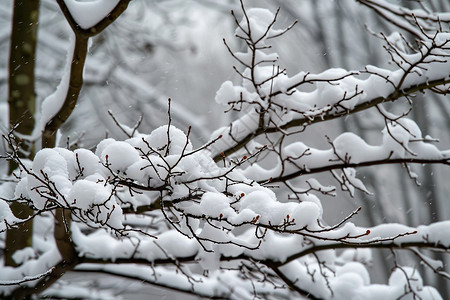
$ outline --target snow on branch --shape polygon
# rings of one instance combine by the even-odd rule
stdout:
[[[280,147],[273,147],[272,152],[276,154],[278,163],[273,169],[265,169],[257,163],[253,163],[244,170],[245,174],[261,183],[268,181],[275,182],[290,180],[300,176],[339,169],[360,167],[383,164],[406,163],[432,163],[450,165],[450,150],[441,151],[429,142],[436,142],[430,137],[423,138],[421,131],[415,122],[409,119],[403,118],[396,123],[390,124],[382,131],[382,144],[378,146],[373,146],[366,143],[361,137],[349,132],[341,134],[332,141],[328,138],[330,149],[322,150],[310,147],[301,142],[288,143],[285,147],[283,142]]]
[[[442,24],[450,23],[450,15],[448,12],[436,13],[429,10],[424,5],[420,3],[422,8],[413,10],[390,3],[384,0],[355,0],[358,2],[370,8],[382,17],[391,23],[419,38],[424,38],[424,31],[434,31],[442,27]]]
[[[122,14],[128,5],[129,0],[102,1],[102,0],[83,2],[71,0],[58,0],[57,2],[72,30],[69,47],[67,53],[66,63],[61,80],[55,91],[43,100],[37,124],[30,139],[37,140],[42,136],[42,146],[49,147],[55,146],[55,133],[69,117],[76,105],[83,83],[83,71],[87,53],[88,39],[93,36],[99,33],[103,30]]]
[[[228,126],[217,130],[208,143],[196,149],[190,139],[191,126],[184,131],[173,126],[169,100],[168,123],[146,134],[124,126],[111,114],[116,124],[129,138],[123,141],[106,138],[97,145],[95,150],[51,147],[38,151],[31,162],[20,157],[20,142],[11,133],[3,138],[11,150],[4,158],[14,161],[19,167],[0,187],[0,233],[7,232],[22,222],[33,221],[40,226],[34,233],[35,247],[14,254],[18,267],[2,267],[0,274],[0,294],[13,297],[21,291],[44,290],[69,269],[88,272],[102,272],[210,297],[240,299],[275,297],[294,298],[300,295],[314,299],[393,299],[405,297],[441,299],[435,288],[426,285],[415,269],[402,265],[395,257],[399,251],[412,252],[418,260],[442,277],[448,277],[439,261],[430,259],[424,251],[450,251],[449,220],[421,226],[390,224],[367,227],[354,224],[361,207],[329,226],[319,197],[336,196],[336,188],[302,176],[329,171],[340,187],[355,197],[356,190],[371,193],[356,175],[356,167],[398,163],[429,163],[450,164],[450,152],[430,144],[437,141],[423,134],[415,122],[406,118],[410,110],[396,115],[382,103],[404,99],[410,107],[415,92],[426,90],[446,94],[450,87],[450,35],[439,29],[433,34],[419,22],[414,23],[421,39],[418,48],[400,43],[403,37],[381,35],[395,69],[391,70],[368,66],[362,71],[331,69],[318,74],[302,72],[289,77],[285,69],[277,65],[278,54],[269,52],[277,37],[288,33],[295,23],[283,29],[277,29],[278,10],[276,14],[264,9],[246,9],[242,1],[243,20],[233,15],[237,27],[235,34],[248,48],[243,52],[234,52],[225,40],[225,46],[240,66],[233,69],[242,80],[240,86],[227,81],[220,87],[215,100],[229,111],[235,111],[241,116]],[[299,137],[308,126],[371,108],[385,124],[379,145],[371,145],[356,134],[346,132],[332,139],[324,135],[327,150],[307,146]],[[129,1],[114,1],[107,4],[101,14],[83,19],[83,9],[104,3],[67,1],[58,1],[82,46],[86,49],[87,40],[102,23],[114,5],[126,5]],[[389,249],[394,255],[394,269],[387,284],[374,284],[367,269],[372,259],[370,249]],[[7,204],[19,202],[33,209],[34,214],[26,220],[15,219]],[[64,123],[65,119],[52,113],[46,127],[52,122]],[[50,96],[43,105],[57,107],[59,115],[67,107],[53,105]],[[59,100],[72,87],[63,80]],[[68,247],[73,256],[67,259],[63,247]],[[381,7],[395,13],[401,12],[395,7]],[[82,77],[79,73],[77,90],[81,89]]]
[[[102,0],[83,2],[71,0],[63,0],[75,22],[83,29],[88,29],[98,24],[99,22],[107,17],[120,1],[121,0]]]
[[[370,228],[358,227],[349,221],[354,214],[334,226],[322,226],[322,208],[317,198],[311,195],[300,202],[279,202],[275,193],[250,179],[237,167],[252,157],[244,157],[229,167],[217,167],[206,149],[194,150],[186,134],[174,127],[162,126],[148,135],[138,135],[125,141],[105,140],[99,144],[95,154],[82,148],[74,151],[58,148],[40,150],[31,165],[20,164],[21,170],[15,175],[20,179],[13,194],[39,211],[61,208],[72,211],[72,237],[80,262],[100,263],[101,261],[115,263],[126,262],[174,265],[195,287],[203,284],[185,269],[184,262],[199,260],[206,270],[222,273],[218,268],[222,261],[257,261],[258,268],[265,264],[274,268],[280,268],[312,253],[318,253],[304,262],[307,272],[321,272],[323,278],[327,278],[325,269],[334,265],[333,259],[322,260],[320,253],[326,249],[347,248],[392,248],[425,247],[448,250],[450,242],[441,229],[449,224],[445,222],[414,228],[390,224]],[[129,215],[143,205],[148,205],[159,200],[162,215],[146,214],[140,219]],[[322,281],[326,288],[316,295],[324,297],[331,291],[340,290],[332,285],[340,277]],[[314,293],[318,285],[314,280],[304,287]],[[83,228],[104,229],[90,234],[83,232]],[[340,148],[338,141],[334,141],[335,149],[333,155],[337,154]],[[165,230],[164,218],[173,229]],[[124,216],[123,209],[127,209],[128,217]],[[145,224],[146,231],[138,224]]]
[[[0,286],[6,286],[19,285],[30,281],[34,281],[42,278],[48,275],[55,270],[52,268],[47,271],[41,274],[35,275],[37,276],[26,276],[19,280],[1,281],[0,282]]]
[[[390,70],[368,65],[361,71],[348,71],[341,69],[330,69],[318,74],[303,71],[289,78],[285,69],[276,64],[278,57],[277,53],[270,53],[270,46],[268,40],[275,24],[277,15],[266,12],[264,16],[265,23],[259,23],[257,16],[263,12],[251,9],[240,24],[236,33],[237,38],[245,40],[248,49],[246,53],[242,52],[234,53],[230,47],[226,44],[228,50],[244,70],[233,67],[242,79],[242,85],[235,86],[227,80],[216,94],[216,102],[226,106],[228,110],[246,113],[227,127],[219,129],[211,136],[224,135],[223,139],[212,148],[216,161],[221,160],[222,154],[228,156],[242,148],[257,136],[277,132],[287,132],[290,128],[300,132],[312,124],[330,120],[371,108],[384,103],[401,99],[412,101],[412,96],[419,91],[430,90],[437,93],[446,94],[450,88],[450,59],[450,33],[438,28],[433,32],[429,32],[417,24],[415,28],[421,32],[420,48],[416,49],[411,46],[405,49],[395,36],[382,36],[385,42],[385,48],[389,54],[396,69]],[[306,92],[305,87],[313,85],[316,89]],[[262,29],[266,25],[266,32]],[[256,41],[255,34],[259,37]]]

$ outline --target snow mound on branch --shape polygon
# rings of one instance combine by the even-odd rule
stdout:
[[[70,191],[72,187],[72,183],[68,178],[68,172],[67,163],[63,156],[59,154],[57,150],[53,149],[42,149],[36,155],[32,167],[33,173],[27,175],[28,187],[29,188],[28,193],[34,205],[37,209],[44,209],[46,205],[51,199],[57,201],[59,205],[67,205],[62,197],[58,197],[58,195],[50,191],[51,187],[47,186],[52,182],[55,186],[55,189],[59,191],[61,195],[67,195]],[[50,182],[47,185],[46,182]]]
[[[155,231],[158,239],[141,239],[137,245],[133,238],[141,233],[133,232],[132,238],[118,239],[105,230],[98,230],[86,236],[75,223],[72,228],[73,238],[79,252],[91,258],[113,260],[132,257],[152,261],[169,258],[195,257],[201,261],[201,265],[212,272],[220,270],[220,258],[245,255],[254,259],[286,263],[281,269],[293,282],[322,298],[330,298],[330,286],[336,299],[347,298],[377,299],[374,295],[388,299],[401,297],[406,282],[399,272],[394,272],[388,285],[373,285],[363,263],[372,260],[368,250],[348,250],[339,257],[333,250],[320,251],[313,256],[305,255],[298,258],[299,253],[308,253],[312,247],[323,246],[338,241],[366,243],[397,236],[396,242],[419,242],[426,236],[430,243],[449,243],[450,238],[444,234],[449,222],[414,228],[396,224],[381,225],[370,229],[359,227],[350,222],[332,228],[322,224],[322,206],[314,193],[302,195],[300,201],[280,202],[273,191],[253,181],[255,173],[249,173],[249,178],[238,168],[219,167],[212,159],[208,151],[193,151],[187,136],[180,130],[171,126],[162,126],[151,133],[123,141],[107,139],[99,143],[95,154],[82,148],[73,152],[63,148],[45,149],[38,152],[33,163],[16,187],[15,196],[30,197],[36,208],[43,209],[52,204],[71,210],[76,216],[87,224],[113,230],[130,229],[125,227],[123,209],[151,204],[151,193],[157,193],[163,203],[171,200],[172,216],[178,220],[171,225],[178,227]],[[329,150],[318,150],[297,142],[288,146],[285,153],[298,163],[315,163],[335,161],[337,156],[346,156],[350,161],[363,159],[351,154],[363,148],[368,156],[376,159],[378,151],[386,155],[385,146],[370,146],[353,134],[347,133],[335,138]],[[414,283],[411,288],[424,298],[437,293],[434,289],[425,286],[417,275],[404,268]],[[414,144],[424,143],[413,139],[422,137],[412,121],[402,123],[410,136],[402,141]],[[18,253],[17,259],[27,264],[33,260],[31,253]],[[353,170],[345,169],[345,177],[360,188]],[[4,202],[0,202],[0,215],[9,219],[12,215]],[[318,190],[327,188],[311,179],[309,186]],[[393,128],[394,136],[403,136],[399,128]],[[168,188],[162,194],[154,188],[164,188]],[[311,279],[310,274],[326,274]],[[333,272],[322,266],[333,266]],[[5,195],[9,197],[13,194],[11,189]]]
[[[19,196],[28,196],[37,209],[43,209],[54,204],[61,207],[79,210],[88,223],[106,224],[111,227],[118,229],[124,227],[121,223],[122,217],[122,211],[120,207],[112,196],[112,190],[110,186],[103,184],[107,181],[103,175],[106,171],[100,163],[99,158],[95,156],[90,152],[86,150],[79,150],[72,152],[66,149],[58,148],[53,149],[42,149],[36,155],[29,173],[17,184],[15,193],[17,198]]]
[[[15,186],[11,185],[9,194],[5,193],[10,199],[30,199],[34,207],[40,210],[52,207],[61,207],[69,209],[81,219],[89,224],[115,229],[122,229],[123,214],[119,194],[125,199],[123,194],[124,188],[120,185],[121,181],[126,182],[135,181],[137,185],[145,187],[151,183],[160,186],[168,179],[169,171],[176,174],[180,179],[187,179],[219,172],[211,158],[205,160],[200,154],[183,156],[192,150],[192,146],[186,135],[180,130],[172,126],[161,126],[153,131],[150,135],[143,135],[124,141],[116,141],[112,139],[106,139],[99,143],[95,154],[85,149],[79,149],[72,151],[63,148],[43,149],[38,152],[30,167]],[[172,190],[172,197],[184,196],[190,191],[183,185],[177,185]],[[138,205],[142,201],[147,201],[147,197],[130,197],[129,204]],[[7,221],[15,220],[9,210],[4,208],[5,215],[3,219]],[[203,187],[215,192],[214,188],[202,183]],[[8,185],[3,185],[1,189],[5,190]],[[15,189],[13,194],[11,187]]]
[[[349,132],[345,132],[337,137],[333,142],[335,149],[337,155],[342,158],[348,156],[351,162],[358,163],[363,161],[370,157],[376,156],[379,149],[379,147],[369,145],[359,136],[355,134]]]
[[[139,149],[143,153],[147,153],[149,152],[156,153],[156,152],[164,156],[167,150],[167,146],[169,148],[168,155],[174,155],[181,154],[183,150],[186,152],[192,151],[192,144],[188,139],[183,131],[173,126],[165,125],[159,127],[152,131],[150,135],[133,138],[125,141],[134,147]]]
[[[78,163],[83,169],[83,175],[91,175],[97,173],[104,175],[103,169],[99,167],[100,158],[96,155],[90,151],[86,149],[76,149],[74,152],[75,156],[75,160],[72,165],[72,169],[69,169],[69,174],[71,173],[75,175],[70,177],[74,179],[77,174],[78,176]],[[83,178],[83,176],[80,177]]]
[[[412,299],[417,296],[421,299],[434,299],[438,300],[442,298],[435,288],[423,285],[423,281],[417,270],[409,267],[399,267],[394,270],[390,277],[387,285],[379,284],[368,285],[364,280],[366,271],[361,268],[356,264],[351,265],[347,264],[344,272],[339,270],[336,278],[332,281],[331,286],[335,294],[335,299],[367,299],[371,300],[382,299],[398,299],[403,298],[408,299]]]
[[[258,99],[258,95],[255,93],[250,93],[246,88],[239,86],[234,86],[231,81],[225,81],[216,93],[215,100],[218,104],[223,104],[221,105],[227,106],[234,102],[236,102],[235,106],[237,110],[242,108],[244,103],[240,103],[240,100],[252,101]]]
[[[101,154],[101,159],[106,163],[110,164],[111,169],[116,170],[124,171],[132,164],[136,162],[141,160],[140,156],[136,150],[133,146],[126,142],[121,141],[117,141],[110,144],[105,147]]]
[[[7,228],[7,224],[14,224],[12,223],[17,222],[21,219],[16,218],[11,211],[9,205],[4,201],[0,201],[0,232],[6,230]],[[14,188],[13,184],[9,184],[3,183],[5,184],[0,185],[0,195],[2,195],[2,197],[13,199],[14,198],[13,196]]]
[[[77,24],[83,29],[88,29],[94,26],[109,15],[114,8],[119,2],[121,0],[92,0],[88,1],[70,0],[64,0],[65,3],[71,15]]]
[[[275,16],[270,10],[262,8],[251,8],[246,11],[246,18],[244,17],[240,23],[240,27],[236,28],[235,34],[239,36],[243,36],[244,34],[241,28],[247,31],[249,24],[247,23],[247,18],[251,28],[251,38],[255,41],[262,39],[262,43],[264,43],[264,40],[271,36],[274,36],[281,33],[284,30],[276,30],[270,27],[268,34],[265,36],[268,28],[273,21]]]
[[[370,145],[360,137],[354,133],[348,132],[343,133],[333,140],[329,140],[330,148],[325,150],[318,149],[310,147],[301,142],[294,142],[285,146],[281,154],[281,160],[289,162],[284,165],[284,173],[281,175],[287,175],[301,171],[306,173],[335,165],[348,164],[363,164],[368,162],[387,161],[390,159],[440,160],[448,157],[448,151],[440,151],[436,146],[429,143],[434,140],[430,137],[423,138],[420,129],[414,121],[409,119],[404,118],[394,123],[388,123],[386,127],[382,130],[382,143],[379,145]],[[279,162],[271,169],[267,169],[255,163],[247,167],[243,172],[248,178],[252,178],[258,181],[268,180],[272,174],[279,174],[281,170],[281,165],[280,158],[276,158]],[[344,175],[353,180],[352,184],[356,183],[355,172],[348,169]],[[364,188],[360,183],[359,188]]]

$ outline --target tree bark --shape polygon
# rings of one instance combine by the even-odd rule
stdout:
[[[32,133],[34,126],[35,101],[36,97],[35,90],[35,78],[34,74],[38,23],[39,11],[39,0],[33,1],[15,0],[13,6],[13,14],[11,40],[9,62],[9,89],[8,94],[9,116],[10,129],[15,128],[15,133],[23,135],[28,135]],[[6,235],[5,258],[5,265],[10,266],[17,266],[12,256],[16,251],[32,245],[32,240],[33,222],[29,221],[19,225],[13,229],[8,229]],[[15,202],[10,207],[15,216],[24,220],[33,213],[32,209],[25,204]],[[20,156],[24,158],[28,158],[32,159],[34,155],[32,143],[22,140]],[[17,166],[14,162],[10,161],[9,168],[10,175]]]

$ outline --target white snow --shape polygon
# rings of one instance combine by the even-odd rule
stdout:
[[[426,286],[417,270],[408,266],[397,265],[386,284],[373,284],[367,267],[373,260],[370,245],[400,246],[420,244],[444,248],[450,247],[449,220],[415,227],[398,224],[383,224],[368,229],[347,220],[330,227],[323,219],[323,208],[318,194],[335,195],[335,187],[323,184],[314,178],[305,178],[300,175],[331,170],[337,182],[353,196],[356,189],[369,193],[355,168],[361,165],[382,164],[390,159],[438,161],[449,157],[449,150],[442,151],[429,143],[432,139],[424,136],[417,124],[410,119],[397,117],[380,107],[380,111],[390,120],[379,134],[379,143],[373,146],[354,133],[345,132],[330,140],[325,149],[308,146],[306,141],[294,139],[291,143],[274,142],[278,155],[268,164],[259,163],[253,156],[246,162],[248,154],[264,146],[259,139],[247,144],[248,153],[238,151],[216,164],[213,157],[236,144],[240,140],[261,130],[260,121],[266,122],[269,130],[295,120],[302,120],[300,127],[334,114],[341,115],[393,93],[396,85],[403,79],[402,90],[447,76],[450,62],[434,60],[442,49],[433,53],[424,69],[420,53],[393,56],[395,60],[406,59],[411,63],[419,62],[415,72],[405,77],[403,70],[389,70],[367,65],[366,71],[369,75],[337,68],[314,74],[303,72],[289,76],[284,72],[272,78],[280,69],[271,65],[279,56],[266,50],[240,52],[235,55],[247,65],[255,57],[257,66],[243,70],[244,80],[235,86],[230,80],[223,83],[215,97],[217,103],[240,111],[240,118],[213,133],[210,140],[219,139],[206,149],[195,149],[184,131],[170,125],[159,126],[148,135],[138,133],[124,141],[105,139],[98,144],[95,153],[86,149],[71,150],[59,148],[38,150],[33,162],[24,162],[11,182],[0,185],[0,233],[16,221],[6,201],[29,199],[37,210],[58,208],[71,209],[73,220],[71,227],[72,240],[80,256],[87,259],[104,260],[105,264],[82,264],[79,269],[109,271],[210,296],[246,299],[253,297],[253,289],[285,298],[292,297],[288,289],[276,289],[262,280],[247,281],[239,269],[242,259],[248,258],[249,273],[254,266],[272,274],[259,260],[280,264],[279,270],[296,285],[317,297],[327,299],[413,299],[415,294],[423,299],[442,299],[433,287]],[[45,233],[34,239],[34,246],[15,252],[13,258],[20,266],[15,268],[3,266],[0,274],[0,292],[8,292],[12,288],[1,285],[26,279],[31,287],[39,276],[48,274],[48,267],[57,264],[61,258],[51,235],[54,220],[48,212],[35,218],[36,231]],[[283,32],[275,29],[266,30],[275,16],[269,10],[250,8],[240,25],[235,34],[242,36],[251,25],[250,37],[261,47],[269,44],[268,39]],[[90,28],[106,17],[119,1],[86,1],[64,0],[77,23],[84,29]],[[38,130],[42,130],[61,108],[68,90],[69,67],[73,56],[69,50],[64,75],[55,92],[43,101]],[[282,198],[274,182],[283,181],[283,177],[300,177],[290,193],[299,192],[293,199]],[[143,265],[130,264],[125,267],[111,264],[119,260],[139,260]],[[189,268],[178,263],[185,258],[194,260],[201,267]],[[448,42],[449,34],[436,35],[435,41],[438,46]],[[424,261],[436,268],[442,267],[442,262],[423,256]],[[387,40],[398,45],[401,41],[399,34],[392,34]],[[158,267],[159,262],[172,262],[169,268]],[[260,119],[259,109],[268,109],[264,119]],[[340,253],[334,250],[344,244],[349,248]],[[139,209],[148,211],[140,214],[128,214]]]
[[[88,29],[94,26],[107,16],[114,8],[118,4],[120,0],[90,0],[86,1],[78,0],[63,0],[69,10],[71,15],[79,26],[84,29]]]
[[[74,49],[75,45],[75,36],[73,32],[70,32],[69,44],[66,56],[66,61],[62,77],[55,91],[44,99],[41,104],[40,112],[36,116],[36,120],[37,126],[34,128],[31,139],[38,139],[48,122],[59,112],[63,105],[65,101],[69,87],[70,75],[70,71],[73,58]]]

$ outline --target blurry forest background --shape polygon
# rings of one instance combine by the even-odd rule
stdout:
[[[102,33],[92,39],[86,65],[84,86],[76,108],[63,129],[61,143],[91,148],[106,136],[124,140],[127,136],[116,125],[108,110],[120,122],[132,127],[142,115],[139,132],[148,132],[167,122],[167,99],[171,97],[173,124],[183,130],[192,125],[192,140],[195,147],[207,141],[212,131],[234,120],[233,113],[223,114],[223,109],[213,101],[216,92],[224,80],[240,81],[232,67],[234,62],[223,43],[223,37],[236,49],[240,47],[232,37],[235,26],[229,10],[240,12],[237,0],[133,0],[122,16]],[[284,0],[258,1],[244,1],[247,7],[281,8],[280,20],[282,25],[289,25],[296,18],[299,22],[292,31],[278,40],[274,49],[281,56],[280,64],[292,74],[305,70],[317,73],[333,67],[359,70],[368,64],[386,67],[389,57],[380,44],[380,40],[368,33],[400,31],[371,10],[352,0]],[[448,204],[450,169],[440,165],[417,166],[413,171],[419,174],[420,189],[400,165],[388,165],[370,169],[361,168],[359,172],[374,196],[359,194],[354,198],[341,194],[336,197],[347,197],[346,202],[327,197],[323,199],[325,217],[331,222],[338,221],[361,205],[363,209],[355,221],[362,226],[373,226],[380,223],[397,222],[413,226],[450,218],[450,208]],[[70,29],[54,0],[41,0],[39,23],[36,68],[37,101],[41,101],[55,89],[61,78],[66,57]],[[450,127],[450,104],[447,96],[426,93],[418,94],[410,118],[414,119],[425,133],[440,140],[444,149],[450,146],[450,132],[441,129]],[[369,143],[377,144],[381,127],[374,122],[375,114],[367,111],[334,121],[333,126],[320,124],[306,128],[312,137],[317,129],[325,133],[332,139],[344,130],[354,132]],[[0,1],[0,124],[2,132],[7,131],[8,54],[13,1]],[[450,11],[450,1],[433,0],[423,3],[439,11]],[[375,282],[386,281],[387,265],[381,263],[374,266],[377,276],[372,277]],[[312,147],[327,147],[326,141],[310,139]],[[420,6],[417,1],[398,1],[402,5],[413,8]],[[379,251],[381,262],[391,259],[389,251]],[[429,276],[427,283],[438,287],[437,277]],[[443,286],[442,295],[447,295]]]

